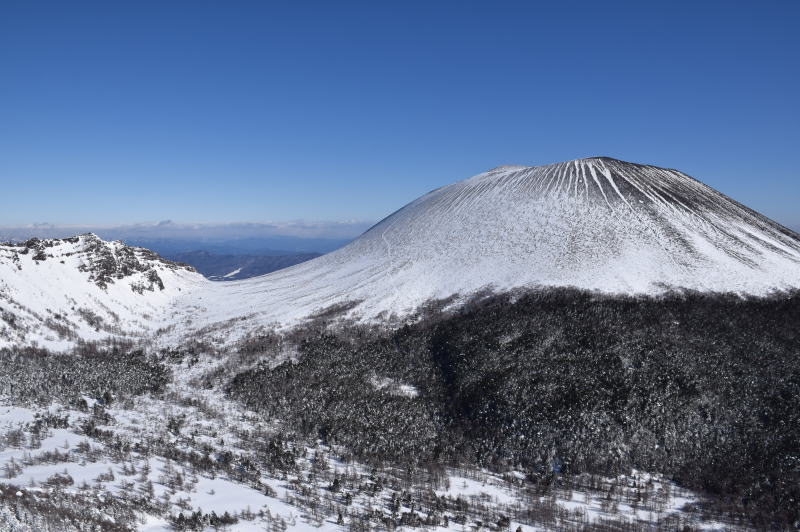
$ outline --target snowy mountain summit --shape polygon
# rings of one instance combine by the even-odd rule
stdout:
[[[656,294],[673,288],[760,295],[800,286],[800,236],[679,171],[597,157],[537,167],[503,166],[430,192],[385,218],[349,245],[317,259],[261,277],[211,287],[216,305],[201,312],[203,321],[221,321],[252,311],[254,323],[293,322],[325,307],[358,301],[350,313],[355,318],[408,313],[430,299],[469,294],[487,288],[501,291],[517,287],[568,286],[611,293]]]
[[[608,293],[653,294],[679,289],[760,295],[800,287],[800,236],[679,171],[597,157],[537,167],[504,166],[432,191],[385,218],[353,242],[327,255],[271,274],[235,282],[214,283],[185,268],[117,243],[104,243],[86,235],[54,245],[40,244],[20,259],[19,246],[0,246],[0,303],[6,316],[22,315],[46,325],[56,314],[74,322],[81,308],[105,317],[104,322],[138,334],[158,331],[163,342],[174,342],[198,331],[233,339],[263,327],[296,325],[325,309],[346,309],[348,317],[369,320],[406,315],[430,300],[469,295],[487,289],[502,291],[515,288],[568,286]],[[0,344],[31,340],[37,335],[22,333],[0,320]],[[49,249],[64,249],[45,261],[35,260]],[[148,265],[143,269],[125,261],[126,256]],[[75,332],[81,339],[88,328],[76,325]],[[89,327],[89,340],[104,328]]]

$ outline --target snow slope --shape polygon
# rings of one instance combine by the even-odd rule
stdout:
[[[468,294],[489,287],[499,290],[527,286],[570,286],[612,293],[657,293],[673,287],[701,290],[760,294],[800,286],[800,236],[681,172],[600,157],[536,167],[503,166],[431,192],[390,215],[347,246],[319,258],[262,277],[210,286],[207,291],[190,293],[180,304],[194,307],[193,321],[207,324],[248,316],[236,324],[240,331],[267,323],[291,324],[323,308],[352,301],[360,302],[350,315],[367,318],[410,312],[429,299]]]
[[[265,326],[291,326],[331,306],[348,305],[350,317],[371,320],[406,314],[431,299],[464,296],[489,287],[499,291],[516,287],[570,286],[612,293],[657,293],[673,288],[761,295],[777,290],[800,287],[800,236],[679,171],[629,163],[608,158],[591,158],[537,167],[504,166],[430,192],[381,221],[347,246],[311,261],[256,278],[216,284],[140,248],[128,248],[117,242],[105,243],[90,235],[49,243],[53,258],[37,262],[32,251],[23,257],[18,246],[0,246],[0,307],[27,323],[45,324],[36,332],[21,333],[0,319],[0,345],[28,343],[33,339],[52,347],[67,345],[76,338],[93,339],[109,335],[114,326],[127,337],[142,337],[159,330],[162,343],[171,343],[199,333],[231,339]],[[84,265],[100,252],[104,264],[132,254],[143,265],[131,273],[99,285]],[[75,335],[61,338],[47,324],[54,319],[71,321]],[[93,326],[75,312],[84,307],[101,316],[106,327]],[[152,268],[163,281],[163,288],[146,280]]]
[[[164,260],[146,249],[129,247],[120,242],[104,242],[91,233],[67,239],[31,240],[21,243],[0,245],[0,347],[23,345],[37,345],[55,350],[67,349],[79,341],[98,341],[111,338],[139,341],[145,338],[163,311],[181,292],[207,283],[203,277],[191,268]]]

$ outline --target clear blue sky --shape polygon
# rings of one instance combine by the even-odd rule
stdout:
[[[0,224],[51,223],[124,223],[151,220],[222,222],[226,221],[378,219],[431,189],[502,164],[542,164],[598,154],[681,169],[785,224],[800,226],[800,1],[778,2],[334,2],[1,2],[0,14]]]

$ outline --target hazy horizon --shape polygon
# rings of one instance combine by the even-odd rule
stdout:
[[[165,220],[166,221],[135,224],[108,225],[56,224],[43,223],[15,226],[0,226],[0,242],[26,240],[32,238],[63,238],[86,233],[94,233],[104,240],[121,240],[127,244],[149,248],[162,254],[187,252],[199,250],[220,254],[254,255],[309,252],[326,253],[340,247],[360,235],[374,223],[363,221],[331,222],[305,222],[299,221],[263,223],[187,224]]]
[[[174,238],[207,237],[237,239],[247,238],[255,236],[284,236],[296,238],[354,239],[378,222],[362,220],[335,222],[312,222],[298,221],[276,222],[258,222],[238,221],[222,223],[185,222],[166,220],[158,222],[147,221],[129,224],[56,224],[44,222],[24,224],[0,225],[0,242],[4,239],[49,238],[62,238],[85,233],[126,232],[131,235],[159,238]],[[800,233],[800,223],[783,222],[779,220],[773,220],[785,227]]]

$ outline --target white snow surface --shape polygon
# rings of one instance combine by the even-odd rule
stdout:
[[[105,242],[91,233],[68,239],[39,240],[38,248],[28,248],[23,245],[0,245],[0,346],[36,345],[54,350],[66,350],[79,340],[96,341],[112,338],[140,341],[153,332],[152,327],[162,318],[161,313],[184,292],[205,286],[204,278],[193,270],[161,259],[149,250],[129,247],[118,241]],[[99,271],[110,272],[107,281],[98,283]],[[154,273],[164,286],[150,279]]]
[[[487,287],[499,291],[520,287],[569,286],[611,293],[655,294],[673,288],[760,295],[800,286],[800,237],[681,172],[602,158],[593,158],[537,167],[501,167],[430,192],[389,216],[347,246],[316,259],[261,277],[209,286],[207,290],[191,292],[180,304],[197,308],[190,319],[206,324],[241,318],[236,327],[242,330],[269,323],[292,324],[326,307],[358,300],[349,315],[367,319],[393,314],[406,315],[430,299],[471,294]]]
[[[308,490],[318,501],[327,496],[341,510],[341,495],[332,494],[329,487],[333,477],[353,477],[348,491],[353,497],[349,510],[375,509],[384,516],[383,506],[400,491],[391,481],[377,491],[363,490],[363,486],[377,486],[374,479],[403,473],[391,467],[384,469],[339,459],[335,450],[320,443],[296,461],[297,473],[264,470],[258,485],[234,479],[220,471],[214,473],[156,455],[114,451],[103,442],[81,433],[81,427],[93,414],[70,409],[56,403],[43,407],[26,408],[6,405],[6,398],[0,397],[0,437],[9,429],[20,429],[21,436],[11,447],[0,446],[0,491],[11,491],[17,497],[34,498],[53,491],[52,480],[70,479],[61,489],[73,495],[85,497],[130,499],[131,494],[147,494],[167,506],[160,515],[140,514],[137,529],[151,532],[173,530],[166,516],[195,511],[249,515],[228,529],[239,531],[274,530],[258,511],[268,511],[272,519],[283,519],[287,532],[300,532],[348,530],[348,524],[339,526],[332,515],[315,517],[298,490]],[[705,530],[738,530],[743,527],[713,520],[696,509],[704,505],[705,497],[680,487],[657,474],[635,471],[628,475],[597,479],[602,489],[583,487],[563,489],[556,482],[548,494],[532,498],[524,489],[524,472],[510,471],[504,475],[476,469],[445,469],[439,480],[430,480],[428,485],[410,483],[404,485],[412,490],[432,489],[437,496],[465,500],[472,508],[489,507],[504,515],[537,505],[564,511],[550,529],[512,521],[510,531],[521,525],[524,531],[588,528],[604,519],[650,527],[671,515],[681,518],[672,525],[687,524]],[[185,389],[186,382],[172,385],[172,392],[180,397],[200,399],[204,407],[178,405],[158,397],[139,397],[129,403],[108,408],[109,424],[99,426],[128,442],[147,442],[156,436],[168,438],[177,449],[216,453],[224,450],[248,457],[258,437],[244,441],[236,437],[240,428],[248,435],[262,434],[270,422],[238,411],[225,398],[201,389]],[[43,528],[23,523],[0,506],[0,530],[24,532]],[[68,428],[48,428],[34,437],[33,423],[47,413],[68,420]],[[170,413],[180,415],[184,422],[176,435],[165,430]],[[450,520],[450,528],[436,527],[436,531],[471,529]],[[647,495],[635,506],[630,505],[641,489]],[[323,470],[311,475],[318,460],[326,464]],[[261,486],[268,486],[275,492],[268,494]]]
[[[237,269],[232,271],[222,276],[224,278],[229,278],[234,276],[240,273],[242,269],[243,268],[239,268]]]
[[[800,287],[800,236],[679,171],[597,157],[537,167],[503,166],[430,192],[385,218],[347,246],[311,261],[253,279],[213,283],[188,270],[164,268],[164,290],[136,295],[124,282],[101,291],[87,289],[73,262],[44,262],[15,273],[5,248],[0,248],[0,306],[6,307],[2,298],[8,293],[41,317],[47,317],[47,308],[60,309],[84,305],[117,313],[125,329],[140,333],[162,329],[161,342],[171,343],[199,332],[231,340],[263,327],[295,325],[324,309],[346,304],[348,317],[368,320],[407,315],[429,300],[469,295],[487,288],[499,291],[522,287],[568,286],[610,293],[657,294],[673,288],[758,295]],[[98,336],[90,329],[80,327],[91,338]],[[58,345],[51,333],[47,345]],[[0,320],[0,347],[4,339]]]

